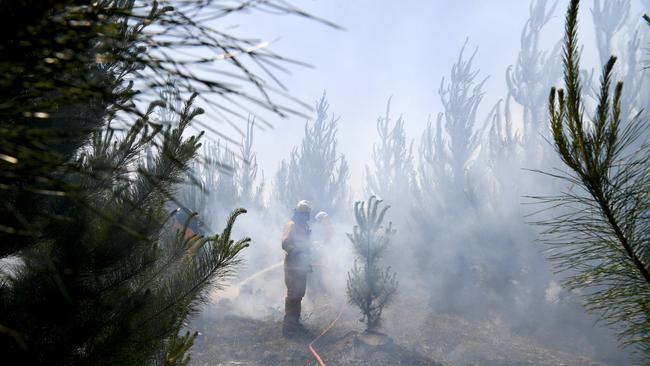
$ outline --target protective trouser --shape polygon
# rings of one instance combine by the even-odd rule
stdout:
[[[302,269],[298,269],[288,268],[285,263],[284,277],[287,290],[287,294],[285,300],[285,306],[284,327],[298,326],[301,312],[301,302],[306,290],[307,276],[308,272]]]

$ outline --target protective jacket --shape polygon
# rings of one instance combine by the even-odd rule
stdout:
[[[311,270],[311,257],[309,235],[310,237],[310,231],[309,227],[305,222],[304,224],[291,220],[286,224],[283,235],[282,242],[282,249],[286,252],[285,263],[285,268],[291,270],[307,272]]]

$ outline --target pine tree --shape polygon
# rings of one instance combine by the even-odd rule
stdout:
[[[205,143],[200,153],[200,158],[192,162],[188,182],[182,186],[178,196],[179,203],[183,206],[198,212],[203,219],[210,227],[224,220],[235,207],[244,207],[248,209],[259,209],[264,207],[263,196],[263,176],[258,183],[258,165],[256,155],[253,149],[253,135],[254,123],[252,119],[248,123],[246,133],[242,139],[239,156],[230,148],[223,144],[222,140]]]
[[[614,43],[616,35],[623,29],[629,17],[631,9],[631,0],[608,0],[610,1],[595,0],[593,9],[591,9],[592,17],[596,32],[596,43],[601,64],[605,66],[609,60],[614,51]]]
[[[646,67],[645,62],[647,54],[642,45],[648,41],[647,25],[630,15],[632,11],[632,4],[630,0],[622,0],[606,1],[596,0],[591,10],[592,18],[596,33],[596,44],[602,67],[607,64],[610,55],[617,54],[622,62],[618,63],[616,69],[617,77],[623,80],[626,86],[621,98],[621,119],[624,124],[633,119],[636,114],[647,108],[650,94],[650,83],[646,78],[638,76]],[[597,90],[597,85],[586,90]]]
[[[412,143],[407,145],[403,118],[400,116],[391,127],[390,107],[391,97],[387,103],[385,116],[377,119],[376,126],[380,141],[374,145],[372,154],[373,170],[366,166],[366,172],[367,190],[370,195],[374,195],[396,202],[408,201],[405,197],[415,186],[415,171],[413,165]]]
[[[239,203],[237,185],[235,175],[241,163],[234,153],[228,146],[224,146],[222,140],[207,141],[199,152],[199,158],[191,163],[187,181],[181,188],[178,194],[178,200],[181,205],[199,213],[209,226],[222,221],[235,207]]]
[[[441,81],[439,92],[444,111],[438,115],[436,125],[429,121],[420,141],[418,175],[420,192],[424,195],[421,200],[425,207],[439,207],[446,210],[452,210],[451,206],[441,207],[441,200],[430,196],[432,192],[448,197],[453,197],[451,201],[458,199],[465,201],[473,201],[473,193],[468,172],[471,155],[476,151],[481,134],[476,129],[477,118],[476,113],[484,94],[482,88],[487,78],[477,81],[479,70],[474,70],[472,65],[477,49],[467,60],[464,55],[466,44],[461,49],[457,62],[453,65],[449,82]],[[453,206],[460,206],[456,202]]]
[[[471,254],[472,250],[454,251],[445,251],[452,259],[438,255],[436,247],[451,240],[464,243],[466,248],[473,232],[465,232],[443,239],[450,232],[448,223],[463,215],[478,215],[478,210],[467,210],[477,204],[470,157],[477,151],[482,133],[477,128],[477,110],[483,97],[482,87],[487,79],[477,80],[479,73],[472,65],[477,50],[468,58],[465,54],[466,43],[461,49],[457,61],[452,67],[450,80],[441,80],[439,92],[445,113],[439,113],[435,124],[430,120],[422,135],[418,149],[417,190],[418,195],[414,202],[414,220],[417,232],[426,245],[419,245],[415,255],[421,271],[433,267],[447,276],[452,268],[443,268],[452,262]],[[448,288],[449,292],[458,291],[459,287]],[[452,303],[453,296],[445,296]],[[453,266],[458,268],[466,264]]]
[[[213,5],[210,22],[234,11],[208,2],[178,2],[179,7],[162,6],[154,1],[149,7],[127,0],[80,1],[52,0],[35,2],[9,1],[0,3],[0,58],[0,203],[0,239],[0,350],[7,364],[54,365],[98,365],[187,364],[187,352],[197,333],[179,334],[185,320],[199,308],[206,290],[230,274],[241,250],[248,246],[248,239],[233,241],[230,236],[235,220],[244,210],[233,211],[220,235],[190,236],[170,228],[171,215],[164,206],[174,197],[200,144],[198,136],[183,137],[190,123],[196,123],[203,110],[193,107],[197,91],[227,97],[234,93],[241,99],[282,115],[291,111],[272,102],[264,83],[238,56],[245,55],[255,64],[279,57],[258,48],[251,51],[251,42],[217,31],[203,19],[188,16]],[[243,74],[260,93],[258,97],[236,90],[216,71],[194,76],[192,66],[206,62],[206,53],[194,54],[180,61],[171,49],[194,43],[208,48],[214,59],[236,68],[229,75]],[[163,126],[152,117],[164,104],[155,94],[170,78],[177,81],[186,103],[177,110],[178,125]],[[223,100],[206,102],[209,108],[229,108]],[[273,8],[296,12],[289,5],[274,4]],[[147,165],[138,159],[150,148]],[[235,9],[266,6],[250,3]]]
[[[181,109],[182,101],[178,84],[174,79],[169,79],[165,85],[160,88],[159,93],[159,97],[161,101],[164,101],[165,105],[157,110],[157,121],[164,126],[170,126],[175,127],[179,122],[179,113]]]
[[[481,163],[479,166],[483,169],[481,178],[485,180],[482,184],[484,189],[489,192],[483,200],[494,206],[502,204],[503,196],[508,195],[510,199],[517,197],[517,181],[511,178],[519,168],[512,160],[518,156],[521,145],[521,135],[515,130],[510,112],[509,99],[505,99],[505,108],[501,108],[503,101],[499,100],[488,115],[479,158]]]
[[[521,47],[518,55],[516,65],[507,67],[506,78],[508,89],[507,105],[510,98],[523,107],[523,127],[520,135],[525,154],[524,159],[527,168],[537,167],[540,162],[545,162],[551,154],[546,147],[544,137],[548,136],[544,124],[546,116],[543,104],[547,96],[547,88],[559,79],[561,74],[559,58],[560,52],[560,42],[549,52],[540,49],[540,39],[543,29],[552,17],[557,6],[557,1],[550,4],[548,0],[536,0],[531,2],[529,10],[529,17],[522,31],[520,42]]]
[[[236,174],[238,188],[239,204],[243,207],[251,209],[254,208],[259,209],[264,207],[264,199],[263,195],[264,187],[264,178],[263,171],[259,171],[257,156],[253,149],[255,122],[254,117],[249,117],[246,132],[242,139],[240,150],[242,161],[241,165]],[[261,176],[258,183],[258,172]]]
[[[545,240],[549,248],[549,255],[558,270],[567,274],[566,288],[579,290],[584,296],[587,310],[597,313],[602,321],[616,329],[623,344],[636,346],[646,357],[650,356],[650,275],[648,225],[650,181],[647,143],[641,148],[635,148],[635,141],[647,127],[643,119],[638,117],[623,126],[621,107],[623,83],[619,81],[612,90],[612,77],[616,58],[612,56],[604,66],[595,113],[591,119],[585,118],[585,103],[582,91],[583,82],[579,71],[580,57],[577,32],[579,0],[572,0],[567,10],[564,45],[564,77],[565,89],[551,89],[549,111],[554,146],[568,170],[561,178],[574,187],[559,196],[545,199],[557,213],[555,217],[541,223],[548,226],[545,232]]]
[[[343,208],[348,200],[347,181],[349,177],[349,169],[346,159],[337,153],[337,141],[336,137],[338,118],[333,116],[329,118],[328,112],[329,106],[324,92],[321,98],[316,105],[316,118],[312,124],[307,122],[304,129],[305,133],[300,146],[292,151],[288,162],[283,160],[275,178],[274,195],[276,200],[287,209],[291,208],[299,201],[305,199],[313,203],[313,211],[343,212]]]
[[[21,252],[19,257],[21,262],[5,275],[1,293],[3,298],[0,324],[15,330],[24,345],[3,338],[4,357],[29,364],[59,364],[130,365],[141,364],[157,359],[164,362],[168,340],[174,340],[184,321],[196,308],[209,285],[230,272],[238,253],[247,246],[248,238],[235,242],[229,238],[235,218],[244,211],[236,211],[222,235],[185,238],[184,234],[167,231],[165,227],[170,218],[165,206],[199,145],[197,137],[183,138],[183,130],[201,110],[193,108],[191,99],[183,109],[178,127],[161,131],[150,128],[149,118],[154,106],[121,137],[116,136],[114,130],[95,131],[90,147],[77,157],[79,173],[66,175],[66,183],[76,187],[75,192],[61,199],[66,205],[65,218],[47,232],[47,241]],[[145,149],[158,134],[162,134],[152,164],[146,167],[138,163],[139,152]],[[193,251],[198,247],[205,247],[202,252]]]
[[[390,206],[386,206],[380,209],[381,200],[371,196],[367,202],[357,201],[354,206],[356,223],[352,232],[347,234],[353,245],[357,257],[353,269],[348,273],[347,288],[348,302],[359,308],[363,316],[362,320],[366,325],[366,332],[376,332],[380,326],[382,313],[385,307],[390,304],[396,294],[398,285],[395,274],[390,271],[390,267],[383,269],[379,263],[383,253],[390,244],[391,239],[395,233],[390,222],[387,227],[382,226],[385,215]]]
[[[293,198],[293,195],[289,187],[294,186],[293,182],[289,182],[289,164],[283,159],[280,164],[280,166],[276,172],[273,181],[273,198],[275,202],[282,206],[286,209],[290,203]]]
[[[0,3],[0,26],[3,36],[0,42],[0,55],[3,61],[0,74],[1,159],[0,180],[0,200],[5,204],[0,213],[0,235],[12,238],[0,250],[0,256],[10,255],[30,245],[53,220],[42,208],[53,206],[58,197],[74,187],[65,186],[60,177],[75,169],[69,162],[80,148],[86,144],[91,131],[104,127],[109,118],[116,120],[120,128],[142,116],[147,105],[158,98],[158,92],[171,78],[176,80],[185,98],[194,91],[202,92],[198,96],[210,110],[225,111],[231,116],[238,114],[229,104],[240,107],[247,103],[262,107],[277,115],[301,112],[289,107],[276,104],[272,99],[273,89],[253,67],[258,67],[268,75],[267,65],[275,65],[282,57],[251,41],[214,29],[213,23],[232,13],[251,9],[274,10],[322,21],[287,4],[245,2],[233,8],[212,2],[179,2],[174,7],[154,1],[151,7],[133,7],[134,0],[106,0],[98,1],[48,0],[39,2],[7,1]],[[186,53],[180,64],[175,60],[180,55],[168,51],[191,44],[207,52]],[[206,61],[217,61],[215,70],[195,76],[192,65],[205,65]],[[242,80],[250,82],[259,95],[232,88]],[[191,14],[208,12],[210,17],[194,18]],[[201,121],[194,121],[198,125],[219,133]]]

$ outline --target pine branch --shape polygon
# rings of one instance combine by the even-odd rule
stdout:
[[[549,113],[554,145],[558,154],[570,170],[568,175],[559,177],[582,189],[582,193],[569,191],[560,196],[542,199],[556,210],[565,210],[562,215],[540,222],[548,227],[544,232],[546,244],[553,250],[549,257],[560,271],[570,272],[564,285],[574,289],[587,289],[585,306],[588,310],[598,312],[606,323],[620,329],[619,336],[624,345],[637,345],[646,355],[650,355],[650,308],[647,303],[650,293],[650,268],[647,255],[650,241],[645,233],[650,224],[646,213],[650,205],[647,192],[650,185],[650,167],[647,161],[648,147],[632,150],[635,140],[646,127],[640,119],[631,120],[625,128],[621,129],[621,97],[624,83],[617,82],[612,96],[610,92],[616,58],[612,56],[604,66],[596,112],[592,120],[585,121],[580,78],[577,30],[579,0],[572,0],[567,12],[564,44],[565,90],[552,88],[549,100]]]

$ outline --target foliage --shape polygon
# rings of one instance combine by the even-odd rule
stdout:
[[[627,0],[603,1],[599,0],[594,3],[592,11],[592,18],[596,33],[596,44],[603,68],[607,63],[610,55],[615,54],[619,55],[618,59],[622,61],[617,64],[616,71],[617,77],[625,82],[625,88],[621,97],[621,119],[624,127],[627,122],[633,119],[636,114],[647,108],[650,94],[650,83],[647,78],[638,76],[645,66],[646,53],[642,44],[648,40],[647,25],[638,21],[637,17],[629,15],[632,11],[632,2]]]
[[[0,20],[3,36],[0,42],[0,119],[0,165],[0,200],[4,206],[0,213],[0,235],[11,237],[10,243],[0,249],[0,256],[8,255],[29,245],[51,222],[41,209],[57,196],[75,188],[64,185],[60,178],[77,168],[68,161],[86,143],[91,132],[105,126],[107,119],[114,118],[120,129],[145,113],[142,108],[159,99],[158,91],[173,79],[184,97],[197,91],[210,116],[216,114],[229,123],[242,116],[236,110],[252,105],[264,108],[277,115],[300,112],[291,107],[276,105],[271,96],[280,93],[266,79],[280,83],[271,73],[282,62],[292,61],[271,52],[266,45],[232,35],[214,27],[214,23],[231,14],[248,10],[267,10],[314,18],[283,1],[248,1],[223,3],[211,0],[155,2],[134,7],[134,0],[104,0],[98,1],[49,0],[36,2],[2,1]],[[196,124],[227,139],[224,134],[198,119]],[[195,70],[209,62],[216,66],[197,76]],[[253,93],[235,86],[243,83],[253,86]]]
[[[241,141],[240,152],[242,160],[241,166],[236,172],[236,176],[239,189],[239,200],[241,207],[260,208],[264,207],[264,199],[263,195],[264,187],[264,176],[263,171],[260,172],[257,160],[257,155],[253,149],[255,122],[254,118],[250,117],[248,122],[246,132]],[[258,182],[258,172],[261,175]]]
[[[402,197],[406,190],[413,189],[415,185],[415,171],[413,165],[412,143],[407,145],[404,127],[404,122],[401,115],[391,128],[390,108],[391,98],[387,102],[385,117],[378,117],[376,127],[381,142],[374,144],[372,156],[374,168],[372,172],[366,165],[366,173],[367,189],[369,194],[377,195],[384,199],[388,198],[397,201],[398,197]]]
[[[215,142],[211,141],[205,143],[200,151],[199,158],[191,164],[191,169],[188,182],[181,187],[178,196],[178,200],[182,205],[199,213],[201,217],[206,218],[216,217],[220,219],[234,208],[237,202],[237,183],[235,179],[235,172],[238,168],[239,161],[232,150],[227,146],[223,146],[223,141],[219,140]]]
[[[542,30],[551,18],[557,6],[557,1],[550,4],[548,0],[535,0],[530,3],[529,18],[525,25],[520,38],[520,49],[516,64],[508,67],[506,74],[506,81],[508,89],[508,96],[506,102],[507,113],[511,113],[508,108],[510,97],[523,107],[523,124],[520,136],[527,155],[527,164],[538,164],[551,154],[543,149],[547,146],[541,137],[546,136],[547,131],[543,128],[546,115],[542,101],[546,99],[548,86],[555,82],[561,75],[559,59],[560,53],[560,42],[550,52],[541,50],[539,44]]]
[[[193,346],[195,340],[199,333],[190,333],[188,330],[183,336],[178,335],[172,338],[170,342],[165,360],[165,366],[188,366],[191,358],[188,354],[189,349]]]
[[[564,45],[564,77],[565,89],[552,89],[549,102],[549,112],[554,145],[558,154],[570,170],[559,177],[575,187],[559,196],[544,199],[560,214],[541,223],[548,226],[545,232],[545,241],[549,245],[550,257],[557,269],[569,274],[565,284],[569,289],[581,290],[586,299],[585,305],[588,310],[599,314],[602,321],[616,328],[624,345],[636,345],[646,356],[650,354],[650,308],[648,302],[650,298],[650,275],[648,225],[650,181],[647,147],[633,148],[635,141],[646,126],[642,119],[636,118],[624,127],[621,118],[621,99],[624,84],[618,81],[612,93],[611,81],[616,58],[612,56],[604,67],[596,110],[592,119],[586,119],[579,67],[577,28],[579,0],[572,0],[567,12]]]
[[[468,210],[476,203],[475,187],[472,181],[472,164],[471,157],[476,153],[479,146],[482,133],[476,129],[477,119],[477,110],[483,97],[482,87],[487,79],[477,80],[479,73],[472,65],[477,50],[468,58],[465,54],[466,43],[461,49],[456,63],[452,66],[450,79],[447,83],[444,77],[438,90],[445,113],[439,113],[435,124],[429,121],[421,137],[418,150],[417,188],[413,205],[414,211],[413,220],[419,235],[426,244],[418,246],[414,253],[422,271],[433,266],[438,270],[445,271],[442,266],[452,262],[451,258],[442,258],[438,245],[448,245],[448,240],[443,239],[444,234],[451,233],[449,223],[468,212],[472,215],[477,214],[477,210]],[[443,252],[454,257],[463,257],[471,251],[456,254],[453,250]],[[468,241],[451,235],[449,240],[464,242]],[[442,261],[442,263],[431,264],[435,261]],[[444,296],[449,300],[453,296]],[[454,287],[452,292],[460,288]]]
[[[607,1],[599,0],[594,0],[594,6],[591,11],[593,20],[596,30],[596,43],[602,65],[606,65],[614,49],[613,43],[616,33],[620,31],[625,25],[630,13],[631,7],[631,0],[611,0]]]
[[[222,235],[186,237],[183,233],[163,229],[170,218],[164,207],[199,146],[197,137],[183,138],[183,131],[201,110],[192,108],[192,98],[182,109],[179,126],[163,130],[159,147],[152,164],[146,167],[138,163],[139,153],[157,136],[158,130],[150,131],[148,119],[154,107],[133,125],[125,136],[118,138],[112,130],[94,132],[91,146],[79,155],[79,173],[66,175],[66,182],[79,188],[62,199],[67,207],[66,218],[48,232],[47,240],[20,253],[21,264],[15,266],[1,289],[2,301],[0,324],[17,331],[25,341],[25,348],[3,338],[4,357],[30,364],[58,364],[131,365],[149,362],[166,347],[166,340],[174,336],[184,321],[201,302],[206,289],[217,280],[226,277],[237,262],[236,255],[248,245],[248,238],[235,242],[229,238],[236,217],[244,211],[235,211]]]
[[[258,180],[258,166],[256,154],[253,150],[254,121],[251,119],[248,124],[246,133],[242,139],[239,156],[221,140],[206,142],[200,152],[199,159],[192,163],[188,182],[182,186],[178,195],[179,202],[184,206],[196,211],[211,225],[221,221],[236,207],[245,207],[249,209],[259,209],[264,207],[263,196],[263,189],[264,185],[263,176]]]
[[[470,158],[479,145],[480,133],[475,131],[477,110],[484,94],[482,88],[487,78],[476,82],[479,71],[471,68],[477,49],[467,60],[464,56],[465,44],[459,54],[458,60],[452,67],[450,80],[446,84],[444,77],[441,82],[439,93],[445,112],[438,115],[435,128],[430,120],[420,141],[418,174],[420,193],[435,191],[442,195],[450,195],[459,199],[472,200],[472,192],[467,172]],[[435,200],[423,197],[430,207],[435,207]]]
[[[254,1],[238,2],[194,1],[136,2],[132,0],[0,1],[0,59],[0,234],[3,244],[0,248],[0,345],[5,363],[16,364],[71,365],[82,364],[104,365],[165,364],[167,355],[184,363],[191,339],[177,336],[185,321],[200,305],[207,288],[230,274],[239,254],[248,244],[248,239],[236,241],[229,239],[236,217],[245,211],[235,210],[221,235],[187,236],[171,230],[165,204],[172,199],[200,145],[199,136],[183,137],[192,122],[219,134],[200,120],[203,110],[192,106],[200,98],[211,115],[218,114],[229,122],[240,114],[234,109],[255,104],[277,115],[300,112],[274,103],[270,96],[278,93],[257,70],[277,82],[267,67],[277,67],[276,61],[290,61],[269,51],[265,45],[236,37],[213,26],[226,15],[250,9],[270,10],[311,17],[282,1]],[[164,106],[160,119],[170,119],[173,111],[178,122],[170,125],[151,117]],[[196,75],[195,70],[208,62],[216,67]],[[159,101],[158,90],[166,86],[167,100]],[[236,87],[248,83],[254,92]],[[146,165],[138,159],[148,150]]]
[[[316,104],[316,118],[311,125],[308,121],[305,126],[303,139],[299,148],[294,148],[288,162],[283,159],[275,180],[275,199],[287,209],[291,208],[299,201],[305,199],[313,203],[313,211],[341,212],[348,199],[347,181],[349,177],[349,169],[345,158],[337,154],[337,141],[336,137],[338,118],[334,117],[330,119],[328,113],[329,105],[326,100],[325,93]]]
[[[485,178],[496,180],[498,182],[487,183],[488,189],[495,187],[488,198],[495,198],[497,201],[507,191],[513,193],[512,186],[517,184],[511,180],[512,172],[517,168],[513,162],[513,158],[517,156],[521,145],[521,134],[514,127],[510,110],[509,99],[506,99],[505,106],[502,113],[502,101],[497,102],[488,115],[484,139],[481,148],[480,158],[482,163],[482,168],[489,171],[483,172]]]
[[[381,322],[382,311],[394,298],[398,285],[395,274],[390,271],[390,267],[382,270],[380,260],[383,253],[390,244],[390,240],[395,233],[390,222],[386,228],[382,226],[384,217],[390,206],[379,208],[382,201],[371,196],[367,202],[357,201],[354,206],[356,222],[352,233],[347,234],[354,247],[355,252],[358,257],[352,269],[348,274],[347,287],[348,302],[358,307],[363,315],[362,321],[366,322],[366,331],[376,331]]]

